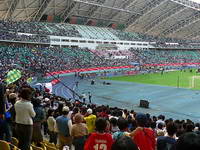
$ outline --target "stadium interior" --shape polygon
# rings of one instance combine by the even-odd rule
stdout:
[[[0,150],[200,150],[200,145],[200,90],[200,1],[190,0],[0,0]]]

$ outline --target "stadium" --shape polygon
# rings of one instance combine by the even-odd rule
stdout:
[[[122,150],[200,150],[200,145],[200,64],[200,0],[195,0],[0,0],[0,112],[0,150]]]

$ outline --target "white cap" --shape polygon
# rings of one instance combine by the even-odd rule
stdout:
[[[51,99],[48,98],[45,98],[44,101],[47,102]]]
[[[92,112],[92,109],[88,108],[90,109],[87,109],[87,113],[90,114],[92,114],[93,110]]]
[[[69,112],[69,107],[68,106],[64,106],[62,110],[62,111]]]

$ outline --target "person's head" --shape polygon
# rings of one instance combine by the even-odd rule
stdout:
[[[82,115],[78,113],[74,116],[74,120],[76,124],[84,122],[83,121],[83,115]]]
[[[137,113],[135,119],[136,117],[137,125],[141,127],[145,127],[147,122],[147,119],[146,114],[142,113]]]
[[[8,97],[10,102],[13,104],[11,105],[14,105],[17,99],[17,94],[15,93],[10,93]]]
[[[171,122],[170,122],[166,125],[166,129],[169,136],[174,136],[175,133],[176,135],[177,129],[177,125],[175,123]]]
[[[121,117],[118,119],[118,120],[117,124],[120,130],[122,131],[127,130],[128,126],[128,121],[125,119]]]
[[[52,116],[53,116],[54,112],[54,111],[55,110],[50,108],[47,113],[47,117]]]
[[[107,126],[107,122],[106,119],[100,117],[100,118],[97,119],[95,123],[96,129],[96,131],[101,132],[101,133],[104,132]]]
[[[93,113],[93,110],[89,108],[88,110],[87,108],[87,114],[90,115]]]
[[[194,129],[194,125],[191,123],[187,124],[186,125],[186,132],[192,132]]]
[[[62,104],[64,103],[58,103],[58,108],[57,109],[60,113],[62,110],[64,105]]]
[[[154,130],[156,127],[156,122],[151,122],[150,127]]]
[[[176,146],[176,150],[200,150],[200,135],[197,134],[193,132],[189,132],[187,133],[186,133],[180,136],[176,143],[175,148]]]
[[[164,128],[164,124],[163,123],[159,123],[158,125],[158,129],[163,129]]]
[[[64,106],[62,109],[62,114],[64,115],[68,115],[69,111],[69,107],[68,106]]]
[[[155,116],[152,117],[154,122],[156,122],[157,121],[157,117]]]
[[[40,106],[41,102],[41,100],[36,98],[32,99],[32,101],[33,107],[37,107]]]
[[[74,108],[73,109],[73,114],[75,114],[79,112],[81,110],[77,107],[76,107]]]
[[[138,150],[138,147],[137,146],[130,137],[126,136],[122,136],[116,140],[113,144],[111,150]]]
[[[117,127],[117,119],[113,117],[113,118],[110,119],[110,121],[111,125],[115,127],[116,125]]]
[[[118,110],[117,112],[117,116],[120,117],[122,117],[123,113],[121,110]]]
[[[23,88],[20,93],[20,97],[25,100],[31,100],[32,94],[32,90],[29,88]]]

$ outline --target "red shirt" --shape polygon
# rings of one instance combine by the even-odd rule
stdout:
[[[111,150],[111,147],[113,143],[112,135],[108,133],[92,133],[87,140],[84,147],[84,150]]]
[[[154,131],[148,128],[143,128],[145,129],[141,130],[136,131],[136,132],[133,139],[136,144],[140,149],[141,150],[155,150],[156,144],[156,140],[155,136]]]

